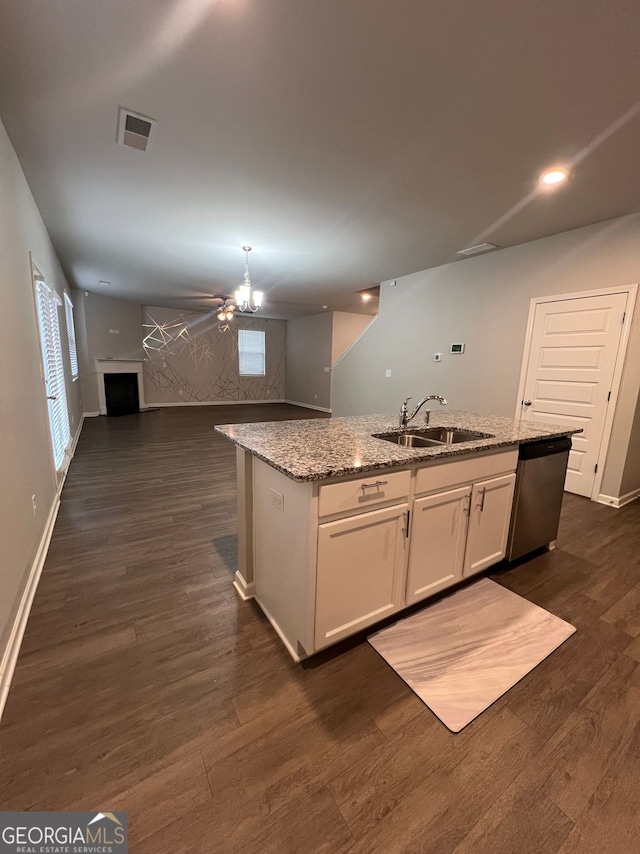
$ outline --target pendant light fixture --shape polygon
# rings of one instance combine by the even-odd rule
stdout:
[[[258,311],[262,303],[263,297],[263,292],[259,291],[252,291],[248,263],[248,255],[252,247],[248,246],[241,247],[245,253],[245,263],[243,284],[235,291],[235,302],[238,310],[242,312],[247,312],[254,313]]]
[[[226,298],[223,304],[219,307],[217,315],[217,319],[220,321],[229,321],[233,319],[236,306],[234,302],[230,298]]]

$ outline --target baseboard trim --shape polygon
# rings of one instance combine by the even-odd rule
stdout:
[[[248,583],[239,571],[236,571],[234,578],[233,585],[242,600],[247,601],[255,597],[255,583],[253,582]]]
[[[599,494],[597,499],[598,503],[604,504],[619,509],[639,497],[640,497],[640,488],[618,497],[609,496],[604,494]]]
[[[80,420],[74,436],[68,453],[69,459],[67,463],[67,469],[71,460],[75,454],[76,449],[86,415],[87,414],[83,413],[80,418]]]
[[[95,413],[83,413],[73,438],[66,453],[63,467],[60,471],[59,481],[52,505],[28,578],[0,665],[0,720],[5,706],[32,604],[44,565],[61,502],[60,498],[71,461],[74,456],[85,419]]]
[[[75,454],[76,449],[86,415],[84,412],[80,418],[79,423],[73,438],[65,454],[65,457],[62,469],[60,471],[60,476],[57,488],[57,496],[59,497],[62,491],[66,478],[70,464]]]
[[[265,616],[273,628],[291,656],[295,663],[299,663],[308,657],[307,655],[301,656],[291,645],[287,638],[286,638],[278,624],[256,595],[255,600],[263,612]]]
[[[285,399],[283,402],[287,404],[299,407],[323,412],[331,414],[332,410],[328,408],[323,407],[306,403]]]
[[[9,692],[22,641],[33,601],[45,561],[60,505],[59,494],[56,494],[45,527],[20,603],[19,607],[0,666],[0,719],[1,719]]]
[[[270,399],[266,400],[230,400],[208,401],[195,401],[173,402],[159,403],[146,401],[146,407],[149,409],[157,408],[195,406],[220,406],[245,405],[282,404],[286,402],[284,399]]]
[[[83,414],[83,418],[95,417],[99,417],[101,413],[99,412],[101,411],[93,411],[91,412],[87,412]]]

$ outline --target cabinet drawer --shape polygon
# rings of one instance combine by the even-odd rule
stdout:
[[[424,493],[437,491],[451,487],[484,479],[515,471],[517,467],[518,455],[518,449],[514,448],[506,451],[469,458],[454,458],[449,462],[434,464],[418,469],[416,476],[416,495]]]
[[[411,478],[411,471],[390,472],[383,470],[373,470],[368,477],[320,486],[319,494],[319,516],[322,517],[351,510],[364,510],[381,503],[405,498],[409,495]]]

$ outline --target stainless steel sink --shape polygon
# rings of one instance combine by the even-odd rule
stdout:
[[[492,438],[492,435],[474,431],[469,431],[453,427],[433,427],[431,428],[417,428],[397,433],[374,434],[374,438],[378,438],[406,447],[434,447],[447,444],[454,444],[479,440],[485,438]]]
[[[433,447],[441,445],[445,443],[421,435],[410,433],[404,433],[393,436],[378,436],[378,437],[405,447]]]
[[[488,434],[474,431],[470,431],[459,428],[433,427],[419,432],[419,435],[424,436],[432,440],[446,444],[450,444],[478,440],[484,438],[493,438]]]

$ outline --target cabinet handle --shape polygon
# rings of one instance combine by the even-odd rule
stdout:
[[[486,492],[486,488],[482,488],[481,491],[480,512],[483,512],[484,508]]]
[[[405,537],[409,539],[410,521],[410,512],[409,510],[402,514],[406,517]]]
[[[378,480],[372,483],[365,483],[361,484],[361,488],[363,491],[368,488],[374,488],[388,484],[388,480]]]
[[[470,494],[466,496],[465,501],[465,508],[464,506],[463,511],[466,515],[470,516],[471,506],[471,496]]]

